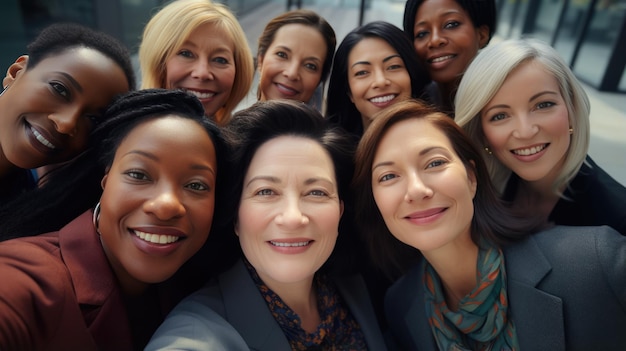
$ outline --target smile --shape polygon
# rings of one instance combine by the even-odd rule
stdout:
[[[549,144],[542,144],[544,145],[535,146],[530,148],[518,149],[512,150],[511,152],[517,155],[522,156],[527,156],[535,154],[540,152],[546,148]]]
[[[445,55],[447,56],[443,56],[431,59],[430,62],[432,63],[436,63],[444,61],[450,59],[454,57],[454,55]]]
[[[390,94],[392,95],[380,96],[369,99],[372,103],[380,104],[382,103],[386,103],[394,99],[397,95],[395,94]]]
[[[270,242],[273,246],[282,247],[300,247],[307,246],[313,241],[296,242],[290,243],[282,242],[270,241]]]
[[[182,89],[185,91],[194,95],[199,99],[205,99],[210,98],[216,95],[214,92],[201,92],[193,90],[187,89]]]
[[[51,149],[55,149],[56,147],[48,140],[41,134],[38,131],[31,127],[32,128],[30,128],[33,134],[38,141],[45,146]]]
[[[134,234],[141,239],[148,242],[158,244],[167,244],[172,243],[178,241],[181,237],[170,235],[164,235],[154,234],[133,230]]]

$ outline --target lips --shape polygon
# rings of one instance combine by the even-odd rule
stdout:
[[[519,156],[530,156],[538,153],[542,151],[546,148],[548,147],[549,143],[545,143],[545,144],[536,145],[531,147],[522,148],[511,150],[512,153]]]
[[[445,61],[451,59],[455,57],[455,55],[449,54],[450,55],[445,55],[432,58],[428,59],[428,62],[431,63],[437,63]]]
[[[55,138],[51,132],[44,128],[30,124],[26,121],[24,121],[25,125],[25,132],[28,139],[31,145],[37,150],[43,154],[48,155],[59,152],[60,146],[62,145],[60,141]]]
[[[412,213],[405,217],[405,218],[410,219],[422,219],[434,216],[435,215],[439,214],[448,209],[444,207],[445,208],[434,208],[422,211],[420,211]]]
[[[307,240],[309,241],[290,242],[276,241],[269,241],[271,245],[279,247],[299,247],[308,246],[311,242],[312,244],[312,240]]]
[[[279,83],[274,83],[276,87],[280,94],[290,97],[296,96],[296,95],[300,93],[299,91],[293,88],[283,84]]]
[[[387,95],[382,95],[367,99],[375,105],[381,107],[383,107],[387,105],[392,101],[399,95],[397,94],[385,94]]]
[[[179,236],[169,235],[153,234],[135,230],[134,233],[136,236],[145,241],[156,244],[169,244],[177,241],[181,238]]]
[[[187,88],[182,88],[182,90],[183,90],[194,95],[199,99],[202,100],[211,98],[215,96],[217,92],[205,90],[199,90]]]

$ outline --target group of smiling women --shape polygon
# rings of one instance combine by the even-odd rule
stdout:
[[[203,0],[174,0],[157,12],[145,27],[139,54],[141,85],[137,91],[128,51],[112,37],[77,25],[56,24],[46,28],[6,72],[0,103],[0,349],[5,350],[573,350],[622,350],[626,348],[626,189],[588,158],[590,104],[581,85],[553,47],[532,39],[491,42],[496,23],[495,1],[407,0],[403,30],[380,20],[354,29],[337,45],[333,28],[313,10],[291,10],[269,21],[259,39],[255,61],[239,23],[226,6]],[[255,69],[258,74],[257,102],[248,107],[239,106],[251,88]],[[318,98],[329,76],[326,98]]]

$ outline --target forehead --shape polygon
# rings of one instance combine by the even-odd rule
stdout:
[[[463,15],[470,16],[460,3],[454,0],[424,0],[419,6],[417,10],[416,17],[416,22],[420,21],[426,17],[437,17],[453,12],[459,13]]]
[[[269,140],[261,145],[256,151],[251,161],[248,173],[261,170],[265,171],[270,170],[277,170],[277,167],[282,167],[290,173],[297,173],[305,171],[309,171],[322,172],[328,175],[332,173],[334,169],[334,165],[330,156],[324,148],[316,141],[309,138],[298,136],[280,136]]]
[[[434,146],[443,147],[452,151],[452,145],[446,134],[438,128],[431,122],[423,118],[410,118],[393,124],[382,136],[376,149],[375,158],[381,157],[389,152],[405,154],[415,151],[419,151],[424,148]]]
[[[218,23],[212,22],[209,22],[198,25],[195,29],[193,29],[185,41],[202,42],[212,42],[215,44],[222,44],[230,47],[234,47],[234,43],[230,34],[226,28]]]
[[[386,40],[378,37],[366,37],[357,43],[352,49],[349,54],[348,59],[349,64],[366,59],[377,59],[382,60],[391,55],[396,55],[398,54],[397,50],[390,45]]]
[[[280,27],[276,32],[271,46],[284,45],[289,46],[297,44],[306,44],[302,47],[308,47],[321,43],[325,45],[324,37],[322,35],[317,29],[311,26],[302,24],[290,23]]]
[[[40,60],[33,69],[54,69],[55,66],[64,71],[72,71],[86,68],[90,68],[94,70],[98,70],[102,69],[102,66],[109,67],[113,65],[118,66],[116,62],[101,52],[96,49],[82,46],[74,46],[50,53]]]

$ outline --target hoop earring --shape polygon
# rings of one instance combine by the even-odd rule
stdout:
[[[97,233],[100,235],[99,229],[100,209],[100,202],[98,202],[95,207],[93,213],[92,219],[94,227]]]
[[[492,151],[490,150],[488,146],[485,146],[484,148],[485,152],[489,154],[490,155],[492,155]]]

